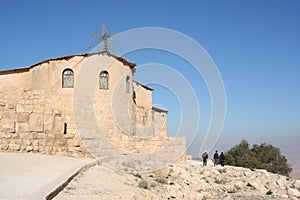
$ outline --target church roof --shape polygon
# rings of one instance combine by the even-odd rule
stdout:
[[[37,63],[32,65],[28,67],[19,68],[3,70],[0,70],[0,75],[15,73],[19,73],[28,71],[32,68],[39,65],[52,61],[61,60],[68,60],[76,56],[80,56],[87,57],[92,55],[101,54],[105,54],[112,57],[126,65],[132,69],[136,67],[136,64],[128,61],[124,58],[120,57],[105,51],[102,52],[88,53],[81,54],[77,54],[71,55],[48,59]]]
[[[153,91],[154,89],[140,83],[134,80],[135,83],[140,86],[148,90]]]
[[[169,111],[159,108],[152,106],[152,110],[162,113],[161,112],[168,114],[169,112]]]

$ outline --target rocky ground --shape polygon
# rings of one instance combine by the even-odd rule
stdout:
[[[211,163],[207,166],[203,167],[200,161],[189,161],[183,165],[174,164],[170,165],[164,169],[155,171],[151,174],[143,175],[118,173],[107,167],[100,165],[91,168],[86,171],[81,173],[61,192],[53,199],[59,200],[68,199],[78,199],[82,200],[99,199],[103,200],[120,199],[128,200],[151,199],[155,200],[168,199],[247,199],[251,200],[276,199],[300,199],[300,180],[297,180],[283,176],[270,173],[264,170],[257,169],[253,170],[237,167],[228,166],[222,167],[221,166],[213,167]]]

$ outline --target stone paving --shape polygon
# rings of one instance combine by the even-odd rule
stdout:
[[[0,153],[0,158],[1,162],[0,167],[0,199],[10,200],[11,199],[43,199],[80,169],[86,165],[95,162],[94,159],[53,156],[37,154],[9,153]]]

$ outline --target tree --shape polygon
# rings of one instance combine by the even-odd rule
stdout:
[[[280,149],[273,146],[269,144],[263,143],[259,145],[255,144],[251,149],[249,144],[246,140],[242,140],[239,144],[235,146],[225,153],[226,160],[226,164],[230,165],[243,167],[250,168],[256,168],[265,169],[270,172],[288,176],[292,169],[289,164],[285,156],[281,155]]]

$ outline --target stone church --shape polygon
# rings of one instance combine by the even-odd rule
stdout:
[[[86,96],[92,99],[93,115],[97,124],[97,128],[112,146],[130,154],[135,154],[159,151],[166,146],[170,147],[170,152],[181,152],[178,161],[185,161],[186,138],[168,137],[167,133],[166,116],[169,112],[152,106],[152,93],[153,89],[133,80],[136,68],[136,64],[130,62],[123,58],[112,54],[107,51],[102,52],[73,55],[49,59],[27,67],[0,71],[0,143],[1,151],[18,152],[29,152],[53,155],[58,155],[78,157],[94,157],[89,148],[89,144],[85,144],[82,138],[88,138],[81,124],[77,123],[74,109],[85,111],[85,107],[80,105],[76,107],[74,102],[85,101]],[[91,116],[85,116],[78,121],[89,123]],[[92,86],[91,90],[84,88]],[[83,67],[89,71],[84,72]],[[80,87],[84,89],[76,91]],[[80,134],[79,130],[83,130]]]

